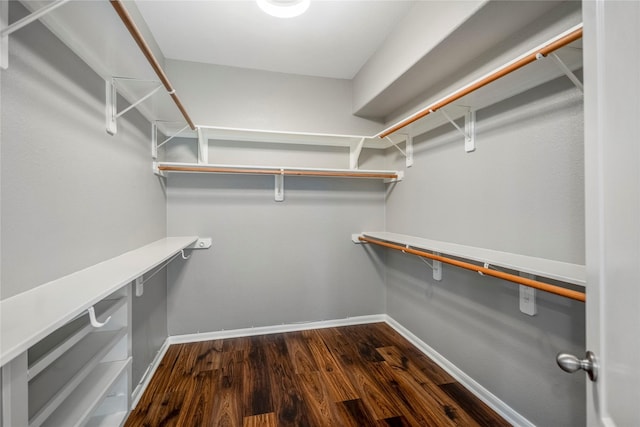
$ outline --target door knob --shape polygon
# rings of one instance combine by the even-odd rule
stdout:
[[[584,359],[580,359],[574,355],[566,353],[559,353],[556,358],[557,363],[561,369],[567,372],[572,373],[578,370],[584,370],[588,375],[590,380],[595,382],[597,380],[598,368],[597,360],[595,354],[588,350]]]

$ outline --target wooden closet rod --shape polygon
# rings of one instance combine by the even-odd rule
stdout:
[[[350,172],[301,170],[281,169],[283,170],[269,169],[233,168],[215,167],[175,166],[169,165],[159,165],[158,169],[162,171],[191,172],[214,173],[241,174],[281,175],[332,177],[372,178],[385,179],[397,179],[399,175],[390,173],[356,172]]]
[[[111,4],[132,36],[153,69],[185,119],[192,130],[196,129],[194,124],[176,93],[167,76],[147,43],[121,0],[110,0]]]
[[[581,38],[583,33],[582,25],[580,27],[564,36],[545,45],[533,52],[512,63],[506,65],[488,75],[448,96],[440,101],[426,107],[388,129],[381,132],[375,137],[384,138],[420,119],[452,103],[474,91],[519,69],[537,60],[539,54],[546,56],[552,52],[573,42]]]
[[[404,252],[438,261],[487,275],[527,286],[564,297],[583,302],[585,302],[586,298],[585,293],[568,289],[538,281],[491,269],[465,262],[437,255],[432,254],[428,252],[413,249],[360,235],[359,241],[370,243]]]

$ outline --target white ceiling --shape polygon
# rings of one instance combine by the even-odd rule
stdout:
[[[289,19],[274,18],[263,13],[253,0],[229,0],[191,1],[179,0],[165,1],[135,0],[138,7],[166,58],[304,75],[349,79],[353,78],[369,58],[409,11],[415,1],[393,0],[313,0],[305,15]]]

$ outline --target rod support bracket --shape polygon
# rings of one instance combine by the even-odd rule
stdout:
[[[393,183],[401,181],[404,179],[404,171],[398,171],[396,172],[397,178],[390,178],[384,179],[384,183]]]
[[[280,202],[284,201],[284,169],[281,169],[279,174],[274,175],[275,181],[275,183],[274,198],[276,202]]]
[[[359,239],[361,235],[362,234],[352,234],[351,237],[351,241],[355,244],[365,244],[368,242],[364,242]]]

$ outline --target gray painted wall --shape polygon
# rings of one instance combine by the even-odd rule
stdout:
[[[558,79],[531,91],[477,112],[477,152],[465,154],[461,136],[448,125],[416,138],[414,166],[407,170],[405,180],[393,190],[387,201],[386,230],[433,239],[576,263],[584,263],[584,197],[582,97],[567,79]],[[458,269],[445,267],[442,282],[433,281],[430,270],[416,258],[394,253],[387,256],[387,313],[463,371],[536,425],[585,425],[585,376],[564,374],[555,364],[555,355],[562,350],[582,354],[585,347],[585,304],[538,292],[538,315],[532,318],[518,311],[518,286]],[[395,163],[399,162],[394,152],[388,151]]]
[[[1,295],[3,299],[154,241],[165,236],[166,211],[164,190],[159,180],[151,173],[149,146],[150,125],[133,111],[120,120],[118,136],[111,137],[104,131],[104,82],[82,61],[40,24],[36,22],[10,36],[10,68],[2,73],[2,130],[1,165],[2,218],[1,229],[2,260]],[[149,284],[144,297],[133,300],[134,385],[166,336],[166,278],[159,274],[152,290]],[[11,22],[26,12],[18,2],[10,2]]]
[[[213,247],[205,251],[195,251],[190,260],[173,263],[169,268],[169,334],[174,335],[340,318],[385,313],[385,291],[382,261],[349,240],[351,234],[370,229],[381,229],[384,225],[384,184],[378,181],[298,177],[285,177],[285,202],[274,202],[274,177],[268,176],[192,175],[171,175],[168,182],[168,235],[198,234],[213,237]]]
[[[189,106],[189,113],[197,125],[220,126],[224,127],[341,134],[351,134],[367,136],[376,134],[382,128],[380,123],[352,116],[352,85],[350,80],[302,76],[183,61],[166,60],[166,71],[184,103]]]

